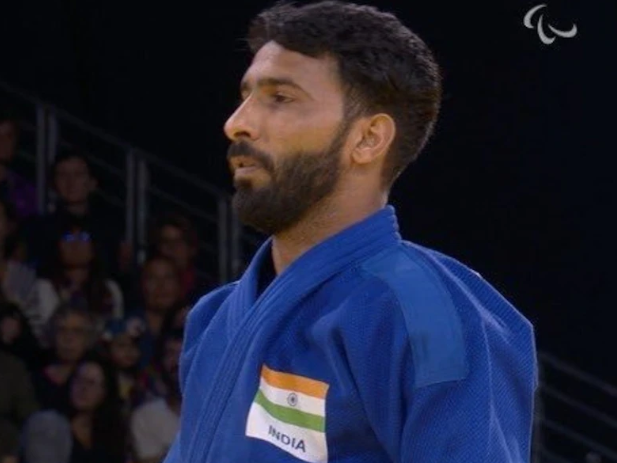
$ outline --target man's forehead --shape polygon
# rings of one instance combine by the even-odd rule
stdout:
[[[243,85],[254,85],[262,81],[292,81],[299,84],[303,81],[308,81],[311,77],[316,78],[332,77],[332,82],[337,82],[338,78],[336,61],[331,56],[313,57],[287,49],[273,41],[264,45],[255,55],[242,80]]]

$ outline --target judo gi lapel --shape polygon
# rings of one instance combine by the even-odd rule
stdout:
[[[263,305],[268,306],[284,293],[284,299],[291,300],[295,297],[308,294],[318,285],[331,276],[339,272],[354,262],[364,259],[400,241],[400,237],[395,212],[393,206],[387,206],[366,219],[344,230],[311,248],[292,263],[285,271],[278,275],[258,298],[257,293],[260,271],[265,259],[271,258],[272,238],[265,241],[255,255],[231,298],[235,306],[251,310]],[[277,300],[277,305],[285,302]]]
[[[260,268],[266,258],[270,258],[272,240],[268,239],[260,248],[230,298],[229,305],[236,328],[216,375],[212,380],[213,387],[201,408],[203,419],[195,432],[190,446],[188,462],[208,461],[205,457],[208,453],[219,422],[246,357],[249,346],[256,333],[265,326],[272,325],[291,310],[297,310],[298,304],[318,286],[336,274],[400,242],[394,207],[387,206],[366,219],[344,230],[310,249],[296,260],[283,272],[274,279],[258,298],[257,289]]]

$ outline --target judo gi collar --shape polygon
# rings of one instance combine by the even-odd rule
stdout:
[[[250,351],[259,351],[278,327],[278,322],[288,314],[296,310],[304,298],[311,294],[318,286],[333,276],[401,242],[394,207],[387,206],[372,215],[314,246],[297,259],[271,282],[261,295],[257,298],[257,286],[259,279],[259,271],[265,258],[271,258],[272,238],[268,239],[259,249],[245,273],[219,313],[221,317],[228,317],[229,341],[220,364],[211,380],[212,386],[202,403],[199,414],[202,418],[190,441],[186,463],[207,461],[220,420]],[[257,379],[260,366],[256,363],[254,367]]]
[[[362,261],[375,254],[389,247],[400,243],[401,237],[394,207],[388,205],[359,222],[352,225],[312,247],[293,262],[280,274],[273,281],[264,292],[263,296],[282,283],[308,288],[312,283],[317,284],[332,275],[336,274],[355,262]],[[240,281],[239,289],[243,294],[243,304],[256,303],[257,286],[259,279],[259,272],[266,258],[271,258],[273,237],[269,237],[262,245],[255,255],[245,274]]]

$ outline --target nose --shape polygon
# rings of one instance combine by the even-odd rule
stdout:
[[[251,103],[251,99],[250,97],[245,100],[227,120],[224,126],[224,130],[227,137],[234,142],[244,139],[248,139],[254,141],[257,137],[257,120],[254,109]]]

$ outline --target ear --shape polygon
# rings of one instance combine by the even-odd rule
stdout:
[[[396,132],[396,123],[390,115],[383,113],[379,113],[360,120],[358,137],[358,141],[352,154],[352,159],[356,164],[365,165],[384,158],[393,142]]]
[[[93,192],[97,190],[98,184],[97,180],[93,177],[91,177],[89,183],[89,188],[90,192]]]

